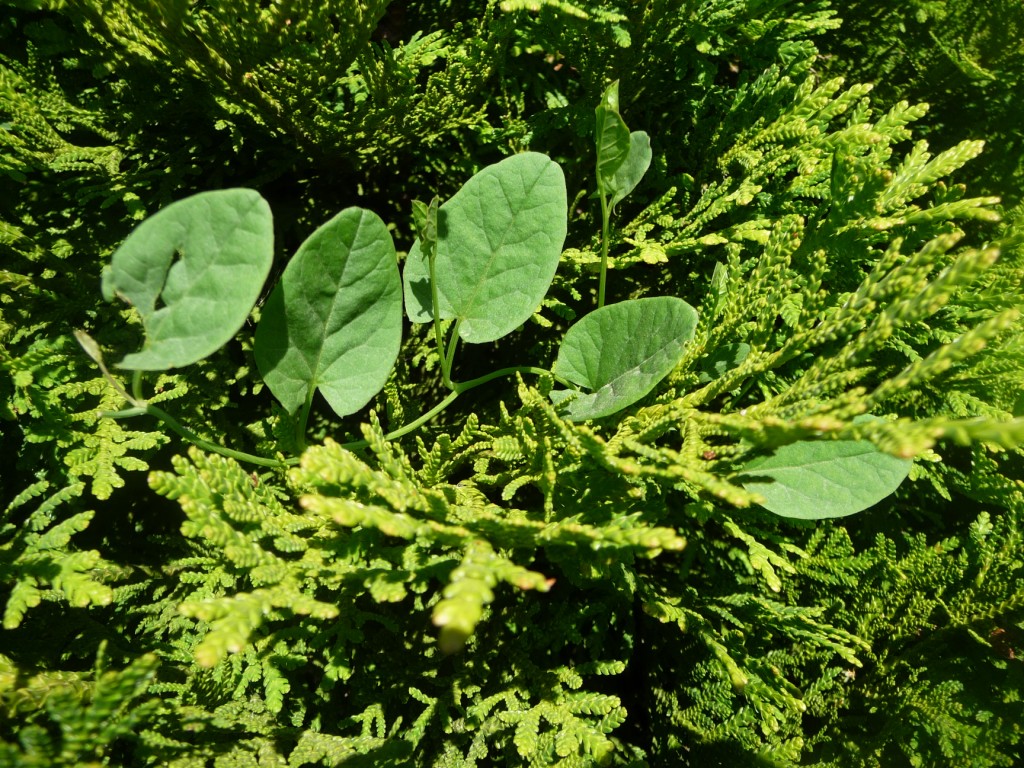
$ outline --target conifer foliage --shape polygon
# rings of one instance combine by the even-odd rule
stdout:
[[[1012,766],[1024,763],[1024,396],[1022,157],[1012,99],[1002,100],[969,132],[949,109],[949,82],[972,100],[1008,95],[1024,76],[1015,9],[968,0],[890,4],[737,0],[547,1],[0,0],[0,713],[2,765],[335,766]],[[909,29],[908,69],[894,66],[891,43]]]

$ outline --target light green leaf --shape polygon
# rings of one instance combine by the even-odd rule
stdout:
[[[539,306],[555,274],[567,230],[567,203],[564,176],[559,166],[543,154],[523,153],[506,159],[477,173],[438,210],[436,270],[441,319],[458,319],[460,336],[467,342],[484,343],[503,337],[528,320]],[[427,260],[418,240],[408,254],[404,275],[407,314],[413,323],[431,322],[433,315]]]
[[[600,418],[613,414],[643,398],[675,367],[681,357],[683,345],[693,337],[697,321],[697,312],[683,300],[673,297],[652,297],[608,305],[587,315],[569,329],[564,338],[552,370],[554,374],[590,392],[551,392],[554,402],[564,401],[572,394],[578,395],[564,406],[568,418],[575,421]]]
[[[749,462],[738,475],[744,488],[765,498],[762,506],[779,516],[811,520],[848,516],[869,508],[894,492],[909,473],[913,461],[884,454],[872,442],[848,440],[826,441],[801,441],[781,447],[772,454]]]
[[[141,352],[127,355],[119,366],[135,370],[161,370],[191,364],[209,355],[228,342],[243,325],[261,291],[273,259],[273,231],[270,207],[257,192],[245,188],[200,193],[169,205],[138,225],[114,254],[103,275],[102,292],[107,301],[120,297],[138,309],[147,338]]]
[[[256,362],[270,390],[290,413],[297,411],[318,388],[339,417],[358,411],[382,388],[396,360],[401,341],[402,312],[401,285],[393,241],[383,221],[373,213],[359,208],[348,208],[320,227],[300,246],[265,305],[256,334],[254,351]]]
[[[598,189],[602,194],[611,195],[615,192],[613,185],[617,170],[623,165],[630,151],[631,135],[619,112],[619,81],[614,81],[602,95],[601,102],[595,110],[595,141],[597,153],[597,173]]]
[[[613,209],[622,200],[633,191],[648,170],[652,160],[652,152],[648,133],[641,131],[630,133],[619,112],[618,80],[605,91],[595,113],[595,141],[597,152],[597,180],[599,193],[609,197],[609,209]]]
[[[639,130],[629,134],[629,149],[625,158],[615,171],[609,185],[611,192],[611,197],[608,207],[612,209],[622,200],[635,189],[649,168],[653,158],[649,135],[645,132]]]

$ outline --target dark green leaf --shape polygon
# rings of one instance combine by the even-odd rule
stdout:
[[[396,360],[400,345],[402,320],[401,287],[393,241],[383,221],[377,215],[359,208],[348,208],[320,227],[300,246],[265,305],[257,331],[254,350],[257,364],[270,390],[290,413],[295,411],[318,389],[340,417],[358,411],[382,388]]]
[[[729,371],[737,367],[748,355],[751,349],[748,344],[740,342],[735,344],[725,345],[716,349],[700,361],[698,380],[700,384],[706,384],[721,377]]]

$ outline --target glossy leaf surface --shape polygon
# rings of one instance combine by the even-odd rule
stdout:
[[[502,338],[527,320],[539,306],[555,274],[566,234],[567,210],[565,181],[560,167],[543,154],[523,153],[506,159],[479,172],[438,210],[436,269],[441,319],[459,319],[459,334],[466,342],[481,343]],[[417,323],[431,322],[433,316],[427,259],[418,242],[411,248],[404,271],[406,306],[410,320]]]
[[[913,461],[885,454],[868,441],[840,440],[839,441],[802,441],[783,446],[768,456],[755,459],[746,465],[737,477],[745,489],[763,496],[765,508],[779,516],[803,519],[821,519],[848,516],[869,508],[894,492],[909,473]]]
[[[609,305],[591,312],[569,329],[564,338],[552,370],[558,376],[580,386],[581,392],[552,392],[552,398],[557,402],[566,400],[572,393],[577,395],[563,407],[569,419],[578,421],[608,416],[634,403],[649,393],[675,366],[681,357],[683,345],[693,337],[697,321],[697,312],[683,300],[666,296],[640,299]]]
[[[200,193],[169,205],[139,224],[117,250],[103,275],[102,292],[108,302],[118,296],[137,308],[147,336],[142,351],[127,355],[119,365],[132,370],[162,370],[191,364],[208,356],[228,342],[243,325],[260,294],[273,260],[273,228],[270,207],[256,191],[245,189],[232,189]]]
[[[289,412],[296,412],[317,388],[340,417],[358,411],[382,388],[396,360],[401,340],[402,311],[401,286],[394,244],[385,224],[377,215],[359,208],[348,208],[320,227],[300,246],[265,305],[255,338],[255,359],[268,387]]]

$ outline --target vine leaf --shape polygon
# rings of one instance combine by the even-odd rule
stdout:
[[[123,368],[135,370],[161,370],[188,365],[205,358],[227,343],[241,328],[259,296],[271,266],[273,255],[273,231],[271,211],[266,201],[254,190],[238,188],[200,193],[171,204],[139,224],[117,250],[103,273],[102,292],[108,302],[119,296],[138,310],[147,336],[142,350],[128,355],[118,364]]]
[[[740,365],[749,355],[751,348],[748,344],[741,342],[735,344],[723,345],[715,349],[699,363],[698,378],[698,384],[706,384],[723,376]]]
[[[359,411],[382,388],[396,360],[400,348],[402,328],[402,295],[395,248],[386,226],[376,214],[360,208],[348,208],[320,227],[299,248],[264,306],[255,339],[254,356],[267,386],[291,414],[310,400],[317,388],[340,417]]]
[[[555,274],[567,230],[567,200],[564,176],[559,166],[545,155],[530,152],[514,155],[477,173],[438,210],[435,266],[441,319],[457,319],[461,339],[473,343],[490,342],[507,335],[529,319],[539,306]],[[409,319],[416,323],[432,322],[433,315],[427,258],[418,240],[408,254],[404,275],[406,306]]]
[[[641,131],[630,132],[619,112],[619,84],[616,80],[605,92],[596,111],[595,140],[597,151],[597,178],[599,194],[609,196],[609,210],[632,192],[649,169],[653,157],[648,133]]]
[[[779,516],[810,520],[849,516],[869,508],[894,492],[909,473],[913,461],[882,453],[872,442],[852,440],[801,441],[780,447],[769,456],[759,457],[746,464],[737,476],[744,488],[763,497],[762,506]]]
[[[563,390],[551,392],[554,402],[565,402],[565,413],[570,420],[578,421],[608,416],[634,403],[649,393],[679,362],[683,345],[693,338],[698,318],[697,311],[684,301],[675,297],[666,296],[633,300],[605,306],[587,315],[567,331],[552,370],[554,374],[590,392]]]

